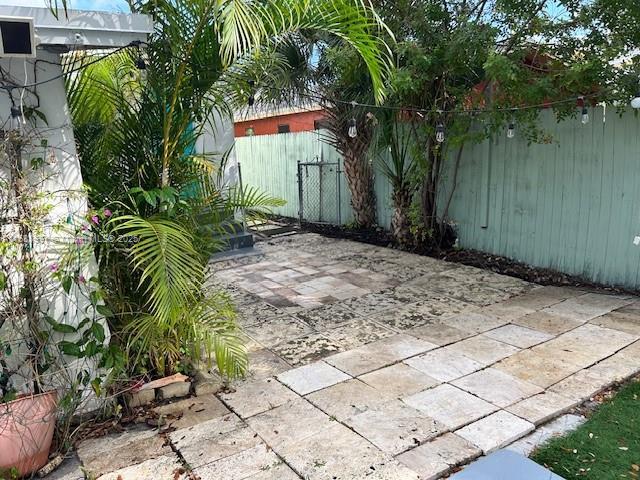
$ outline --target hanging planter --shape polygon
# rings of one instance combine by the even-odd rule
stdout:
[[[56,421],[57,394],[54,390],[40,394],[25,396],[4,404],[0,404],[0,471],[16,469],[19,476],[26,476],[40,469],[47,463]]]

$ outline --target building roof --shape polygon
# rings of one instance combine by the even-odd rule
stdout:
[[[126,46],[133,41],[140,40],[144,41],[153,30],[153,21],[148,15],[113,13],[74,10],[68,10],[66,15],[62,10],[57,19],[49,8],[0,5],[0,17],[16,17],[33,19],[36,45],[65,47],[70,49],[116,47]]]

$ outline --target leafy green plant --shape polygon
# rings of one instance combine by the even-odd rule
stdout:
[[[110,56],[102,62],[90,63],[96,57],[78,54],[68,58],[68,66],[86,65],[79,73],[68,77],[67,84],[85,182],[94,211],[91,231],[101,240],[94,245],[101,272],[99,278],[111,314],[108,319],[115,342],[128,352],[128,373],[168,374],[203,359],[214,360],[220,372],[233,378],[246,371],[247,358],[235,320],[235,310],[224,294],[205,290],[209,254],[222,248],[224,236],[237,227],[239,215],[247,219],[264,216],[283,201],[252,189],[226,184],[223,177],[228,150],[198,153],[193,146],[206,129],[212,129],[269,82],[289,67],[277,52],[281,43],[298,32],[320,30],[341,39],[363,58],[379,96],[386,64],[385,52],[374,34],[378,21],[372,11],[356,0],[272,0],[264,2],[196,0],[137,2],[133,10],[153,16],[156,30],[142,50],[130,49]],[[134,68],[144,60],[144,75]]]

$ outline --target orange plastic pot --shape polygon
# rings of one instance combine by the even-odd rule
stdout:
[[[16,468],[20,476],[26,476],[44,466],[47,462],[55,426],[57,396],[55,390],[41,394],[22,397],[13,401],[0,405],[0,470]]]

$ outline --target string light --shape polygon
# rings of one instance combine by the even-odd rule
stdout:
[[[439,143],[443,143],[445,140],[445,127],[443,123],[439,122],[436,126],[436,141]]]
[[[348,134],[350,138],[356,138],[358,134],[357,129],[357,122],[355,118],[353,118],[349,121],[349,125]]]
[[[640,90],[636,95],[631,101],[631,104],[632,108],[636,109],[640,109]]]
[[[509,124],[508,126],[507,133],[507,138],[512,139],[515,137],[515,123],[513,119],[512,119]]]
[[[581,115],[581,123],[585,125],[589,123],[590,117],[589,119],[589,114],[586,102],[584,96],[582,96],[578,99],[582,106]]]
[[[12,106],[10,110],[11,122],[12,129],[17,130],[21,128],[23,122],[22,119],[22,113],[20,108],[13,106]]]

